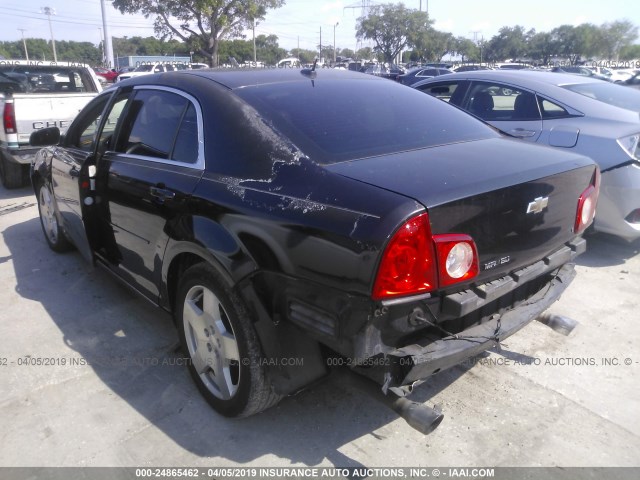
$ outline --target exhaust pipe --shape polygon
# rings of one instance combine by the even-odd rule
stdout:
[[[575,328],[579,324],[577,321],[565,316],[558,315],[545,312],[535,319],[553,330],[567,337]]]
[[[354,379],[353,384],[359,389],[390,408],[408,423],[413,428],[426,435],[434,431],[440,424],[444,418],[444,416],[438,407],[433,409],[423,404],[409,400],[403,397],[399,397],[392,393],[384,394],[381,386],[370,380],[358,374],[353,374]]]
[[[413,428],[425,435],[434,431],[440,424],[443,421],[444,417],[439,408],[432,409],[426,405],[411,401],[403,397],[398,397],[394,399],[393,396],[383,394],[384,398],[388,399],[390,407]]]

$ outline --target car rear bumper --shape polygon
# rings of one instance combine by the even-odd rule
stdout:
[[[383,390],[391,389],[402,395],[410,392],[412,387],[423,382],[432,375],[461,363],[495,346],[524,327],[539,316],[561,296],[576,275],[574,263],[567,263],[549,274],[550,279],[535,293],[513,308],[501,313],[496,313],[487,321],[469,327],[454,335],[447,335],[434,341],[428,339],[388,351],[384,357],[379,356],[355,368],[361,373],[383,385]]]
[[[401,382],[402,385],[409,385],[440,371],[456,365],[471,357],[491,348],[508,337],[512,335],[532,321],[537,317],[559,298],[574,278],[576,273],[573,264],[567,264],[560,268],[558,272],[547,286],[525,302],[513,309],[501,315],[495,315],[493,319],[488,322],[467,329],[453,337],[447,337],[423,347],[417,346],[404,347],[390,354],[403,357],[410,368]]]

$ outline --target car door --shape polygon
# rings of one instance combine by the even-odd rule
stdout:
[[[171,229],[178,226],[182,214],[186,212],[186,203],[203,173],[204,163],[202,116],[199,106],[193,97],[174,89],[154,86],[141,86],[134,89],[129,95],[119,126],[115,145],[101,157],[98,169],[101,176],[99,183],[105,210],[101,216],[103,237],[100,254],[119,275],[154,302],[158,299],[162,260]]]
[[[96,150],[101,141],[109,137],[113,130],[114,123],[103,122],[103,113],[111,97],[110,95],[101,95],[90,102],[69,128],[59,147],[54,148],[51,163],[51,179],[55,200],[62,219],[65,231],[84,258],[89,262],[93,262],[93,254],[88,234],[90,227],[87,223],[91,214],[88,210],[94,199],[91,191],[90,168],[95,165]],[[99,136],[101,123],[106,123]]]
[[[536,142],[540,136],[543,128],[541,113],[535,93],[522,88],[498,82],[472,81],[462,107],[495,127],[508,134],[532,142]]]

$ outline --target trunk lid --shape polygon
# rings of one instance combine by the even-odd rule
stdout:
[[[528,144],[518,140],[489,139],[441,146],[386,156],[364,159],[328,166],[329,170],[409,197],[423,204],[428,210],[433,234],[450,233],[462,233],[470,235],[476,242],[480,259],[480,273],[475,282],[486,281],[537,261],[558,248],[575,236],[573,229],[579,195],[588,187],[596,166],[589,158],[554,149]]]

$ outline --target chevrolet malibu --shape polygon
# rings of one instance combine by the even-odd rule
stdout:
[[[588,77],[567,74],[536,71],[483,71],[458,74],[441,79],[429,79],[413,85],[413,87],[455,104],[509,134],[527,141],[547,145],[588,156],[598,163],[602,173],[602,191],[594,226],[595,230],[615,235],[629,241],[640,238],[640,92],[622,86]]]
[[[402,397],[434,374],[494,346],[536,318],[559,297],[575,275],[573,259],[586,248],[581,233],[591,224],[598,193],[599,170],[589,158],[507,139],[468,114],[417,91],[386,80],[350,72],[275,69],[263,71],[185,71],[146,76],[122,82],[95,98],[78,116],[62,138],[55,127],[36,132],[30,141],[41,148],[31,172],[45,239],[53,251],[64,251],[73,244],[87,261],[105,268],[159,307],[172,313],[196,386],[216,411],[231,417],[258,413],[326,374],[325,351],[329,348],[385,395],[413,426],[428,433],[443,417],[436,411],[408,408]]]

